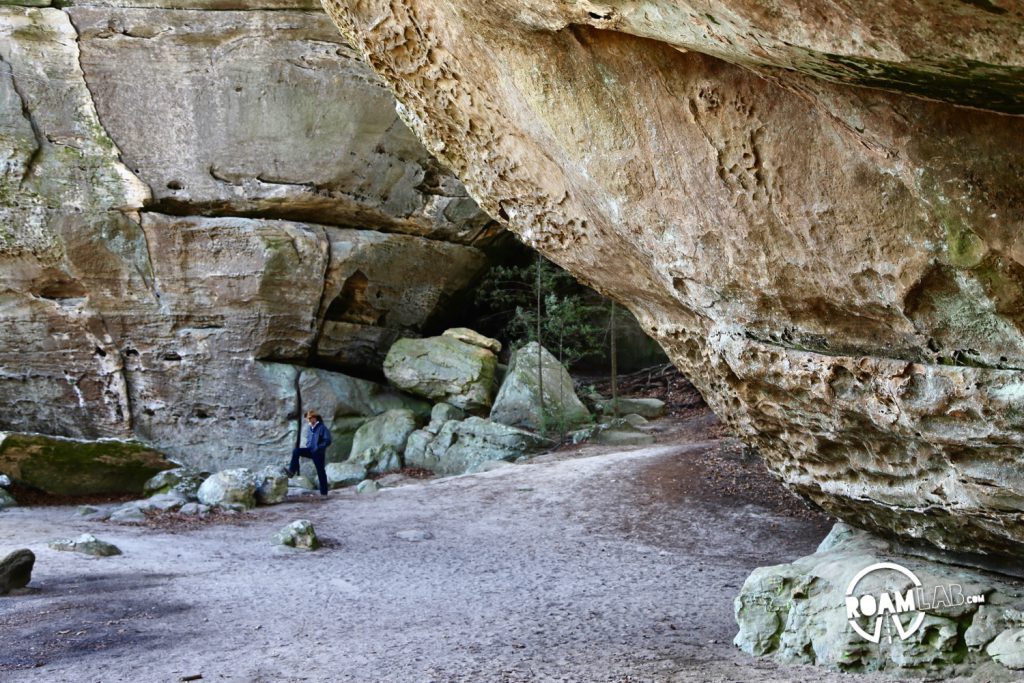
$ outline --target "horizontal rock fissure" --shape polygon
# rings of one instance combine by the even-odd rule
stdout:
[[[1015,372],[1024,372],[1024,367],[1004,366],[1006,365],[992,366],[980,364],[967,364],[954,362],[946,363],[928,361],[920,358],[909,358],[890,356],[883,356],[868,354],[850,354],[836,353],[795,345],[788,345],[774,340],[761,338],[745,330],[744,336],[748,339],[757,343],[785,350],[832,358],[849,358],[853,359],[866,358],[875,360],[914,364],[931,367],[942,368],[959,368],[977,370]],[[959,350],[949,357],[953,359]]]
[[[471,247],[476,238],[486,230],[486,225],[472,235],[466,242],[459,242],[428,234],[420,234],[382,225],[375,227],[345,222],[333,222],[323,221],[321,217],[311,218],[302,210],[292,211],[278,211],[262,209],[250,211],[207,209],[200,203],[183,203],[164,200],[152,203],[140,209],[139,213],[163,214],[177,218],[231,218],[255,220],[282,221],[305,224],[311,227],[323,227],[389,235],[402,235],[444,244],[450,244]]]

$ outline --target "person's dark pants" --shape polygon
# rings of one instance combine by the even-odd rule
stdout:
[[[294,448],[291,461],[289,468],[289,473],[297,474],[299,471],[299,462],[300,457],[304,457],[312,459],[317,472],[319,488],[321,495],[327,495],[328,491],[328,482],[325,467],[325,450],[312,451],[308,448]]]

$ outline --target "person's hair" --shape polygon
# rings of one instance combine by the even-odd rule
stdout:
[[[306,412],[305,415],[306,418],[313,418],[317,421],[322,421],[322,417],[312,409]]]

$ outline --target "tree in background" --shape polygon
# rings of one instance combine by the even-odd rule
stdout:
[[[534,263],[494,267],[478,289],[477,304],[487,312],[481,319],[487,333],[500,337],[514,350],[532,341],[538,341],[556,355],[563,365],[570,367],[582,360],[600,361],[605,355],[605,341],[608,331],[605,325],[605,304],[597,294],[579,284],[565,271],[538,255]]]

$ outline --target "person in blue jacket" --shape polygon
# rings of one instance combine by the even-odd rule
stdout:
[[[325,453],[327,448],[331,443],[331,435],[329,430],[323,422],[321,416],[312,410],[308,410],[305,415],[309,425],[306,437],[306,447],[293,449],[292,458],[287,470],[289,476],[296,476],[299,472],[299,457],[307,457],[312,459],[317,472],[320,494],[323,498],[328,495],[328,483],[325,468]]]

